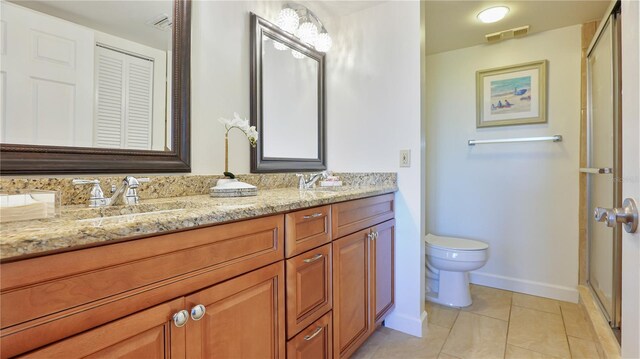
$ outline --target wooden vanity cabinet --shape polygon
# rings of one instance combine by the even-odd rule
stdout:
[[[0,264],[0,359],[20,356],[28,358],[173,358],[346,358],[353,354],[394,307],[394,195],[388,194],[281,214],[126,241],[4,263]],[[176,324],[174,316],[179,313],[187,320]]]
[[[334,237],[333,246],[333,267],[334,305],[333,309],[334,325],[334,358],[346,358],[352,355],[383,321],[385,317],[394,307],[395,229],[394,208],[394,196],[391,194],[340,203],[332,206],[332,233]]]
[[[270,300],[281,319],[273,333],[284,333],[284,214],[266,217],[150,237],[0,264],[0,325],[0,358],[11,357],[56,343],[130,317],[148,309],[198,292],[255,270],[276,263],[282,268],[277,281],[278,301]],[[175,313],[165,313],[164,321],[169,322]],[[286,339],[282,334],[278,339],[283,347]],[[191,310],[188,302],[182,310]],[[257,319],[247,318],[248,323]],[[187,326],[194,322],[190,319]]]

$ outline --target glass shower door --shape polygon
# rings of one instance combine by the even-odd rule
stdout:
[[[616,38],[617,28],[617,18],[613,14],[608,20],[587,58],[588,90],[588,168],[582,172],[587,172],[588,222],[587,230],[589,258],[588,269],[588,281],[612,327],[618,327],[620,315],[620,263],[619,259],[620,239],[619,226],[612,228],[596,223],[593,215],[595,207],[604,207],[609,208],[620,207],[621,198],[620,189],[615,179],[620,178],[619,125],[619,82],[617,76],[618,70],[616,53],[618,46]]]

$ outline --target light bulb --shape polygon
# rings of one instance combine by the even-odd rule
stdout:
[[[316,25],[310,22],[306,22],[301,24],[297,30],[295,35],[302,41],[309,44],[313,44],[318,34],[318,30]]]
[[[302,59],[306,56],[305,55],[295,50],[291,50],[292,52],[293,57],[297,59]]]
[[[290,33],[294,33],[298,27],[299,23],[299,17],[296,11],[290,8],[283,8],[280,12],[277,18],[276,23],[279,27],[286,31]]]
[[[326,33],[321,33],[316,37],[314,47],[315,45],[316,50],[322,52],[328,52],[332,46],[332,39],[329,34],[325,32]]]
[[[493,23],[498,21],[504,18],[509,11],[509,8],[504,6],[499,6],[495,7],[489,8],[482,11],[477,15],[478,19],[484,23]]]

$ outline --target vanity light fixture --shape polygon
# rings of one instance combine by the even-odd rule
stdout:
[[[484,10],[480,12],[477,16],[478,19],[484,23],[493,23],[502,20],[506,16],[510,9],[505,6],[495,6],[497,7],[492,7]]]
[[[298,13],[294,9],[288,8],[283,8],[280,12],[276,21],[276,23],[279,27],[288,32],[294,34],[298,28],[300,19]]]
[[[325,33],[320,33],[316,38],[315,43],[315,49],[321,52],[328,52],[329,50],[332,46],[332,39],[329,35],[328,33],[324,32]]]
[[[279,27],[288,32],[293,34],[302,41],[314,47],[317,51],[324,52],[328,52],[332,46],[332,39],[323,25],[316,15],[307,8],[302,5],[290,3],[286,5],[279,13],[276,23]],[[274,44],[278,50],[286,50],[287,48],[283,48],[275,43]],[[295,58],[302,58],[299,52],[297,57],[295,52],[292,52]]]
[[[296,31],[295,35],[302,41],[313,46],[318,35],[318,30],[316,25],[311,22],[303,22]]]

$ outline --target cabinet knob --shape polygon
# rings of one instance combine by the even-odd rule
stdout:
[[[173,320],[174,324],[176,327],[180,327],[184,326],[187,322],[189,317],[189,313],[185,310],[181,310],[173,315]]]
[[[191,309],[191,318],[195,321],[201,320],[206,311],[206,309],[204,305],[200,304],[198,304]]]

